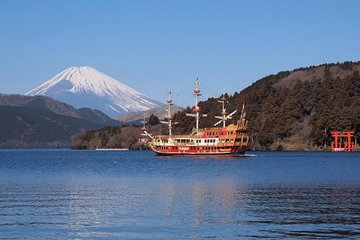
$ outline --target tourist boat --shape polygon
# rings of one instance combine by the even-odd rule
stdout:
[[[194,91],[195,105],[191,113],[187,113],[186,115],[195,118],[195,127],[190,134],[180,135],[172,135],[172,127],[175,123],[171,112],[172,103],[171,92],[169,92],[169,96],[167,100],[167,114],[164,121],[161,122],[168,125],[168,135],[153,135],[147,132],[144,121],[144,125],[142,129],[143,135],[149,137],[148,146],[159,155],[239,155],[244,153],[249,144],[249,137],[247,133],[247,120],[245,119],[246,115],[243,104],[240,116],[236,124],[232,124],[226,125],[226,121],[232,118],[236,111],[236,110],[227,115],[225,107],[226,100],[223,94],[222,98],[218,102],[222,104],[221,116],[216,116],[218,120],[213,127],[199,129],[199,122],[201,117],[206,117],[206,114],[202,114],[198,104],[200,94],[199,81],[196,79]]]

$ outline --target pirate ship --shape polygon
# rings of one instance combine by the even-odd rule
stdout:
[[[191,133],[182,135],[174,135],[172,132],[172,128],[175,123],[172,114],[172,108],[173,102],[170,91],[167,101],[167,114],[163,123],[167,124],[168,128],[168,135],[153,135],[147,132],[145,124],[142,129],[144,135],[149,137],[148,146],[159,155],[235,155],[244,154],[249,144],[249,137],[247,131],[247,127],[248,123],[246,119],[246,114],[244,104],[241,110],[240,116],[236,124],[231,124],[227,125],[225,121],[232,119],[237,110],[234,111],[229,114],[226,113],[225,105],[226,101],[224,94],[218,102],[222,104],[222,110],[220,116],[215,116],[219,120],[211,127],[199,128],[199,122],[201,117],[207,117],[207,115],[202,113],[200,108],[198,105],[200,93],[198,78],[195,82],[195,87],[193,91],[193,94],[195,98],[195,105],[192,109],[192,113],[188,113],[185,115],[195,118],[195,126]]]

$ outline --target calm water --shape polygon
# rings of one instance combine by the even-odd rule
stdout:
[[[278,239],[329,239],[360,238],[360,153],[261,152],[251,153],[256,156],[241,158],[181,158],[157,157],[151,152],[121,152],[54,150],[0,150],[0,239],[259,239],[263,238]]]

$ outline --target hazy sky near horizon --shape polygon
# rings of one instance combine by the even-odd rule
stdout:
[[[193,101],[191,94],[195,80],[198,74],[204,101],[207,97],[217,97],[224,91],[230,94],[240,91],[262,77],[281,71],[321,64],[360,60],[360,1],[352,0],[183,0],[176,1],[160,0],[22,0],[0,0],[0,93],[24,94],[70,66],[91,66],[156,100],[163,101],[167,98],[167,92],[170,88],[174,93],[174,104],[184,106],[191,105]]]

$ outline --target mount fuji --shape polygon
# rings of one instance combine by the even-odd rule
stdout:
[[[70,67],[59,73],[49,80],[25,94],[31,96],[40,95],[44,95],[71,105],[77,108],[81,108],[85,107],[93,109],[97,109],[114,118],[125,113],[144,111],[149,109],[158,107],[164,105],[159,102],[148,97],[143,94],[91,67],[87,66],[82,66],[80,67]]]

